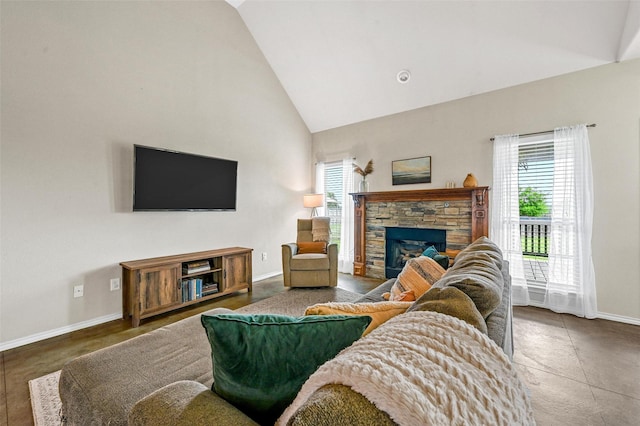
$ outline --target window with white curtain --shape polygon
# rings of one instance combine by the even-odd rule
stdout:
[[[553,137],[547,135],[538,136],[520,137],[518,148],[518,190],[519,196],[521,245],[523,256],[525,278],[530,289],[541,288],[546,288],[548,276],[548,260],[549,240],[551,225],[551,213],[554,167]],[[538,298],[545,293],[537,292]]]
[[[512,280],[512,298],[515,305],[533,305],[592,319],[597,315],[594,271],[592,261],[591,244],[593,209],[593,189],[590,150],[586,125],[556,128],[551,137],[521,138],[517,135],[496,136],[494,143],[492,202],[490,226],[490,235],[502,250],[505,259],[509,261]],[[544,224],[534,222],[543,220],[521,216],[519,198],[524,188],[534,188],[543,194],[549,209]],[[527,274],[532,265],[546,268],[533,283]],[[531,231],[534,225],[538,226],[538,233]],[[540,234],[539,229],[543,224],[544,232]],[[548,257],[548,262],[543,262],[542,257]]]
[[[350,193],[354,192],[353,165],[353,156],[347,155],[342,161],[316,163],[316,191],[325,193],[325,205],[323,211],[324,215],[330,217],[331,231],[331,242],[338,244],[338,272],[353,274],[354,249],[353,232],[353,204]]]
[[[324,186],[323,191],[325,195],[325,214],[330,217],[331,231],[331,242],[340,245],[340,239],[342,219],[343,199],[344,190],[343,189],[343,180],[342,161],[324,163]]]

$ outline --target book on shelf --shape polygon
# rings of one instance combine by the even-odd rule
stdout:
[[[190,288],[189,284],[189,280],[183,280],[182,283],[181,287],[182,293],[182,303],[186,302],[190,300],[189,296]]]
[[[202,297],[203,287],[203,280],[200,278],[195,278],[191,279],[187,279],[182,281],[181,289],[182,291],[182,303],[195,300]]]
[[[202,260],[204,261],[189,262],[183,265],[183,273],[190,274],[207,271],[211,270],[211,266],[208,260]]]
[[[209,295],[217,293],[219,291],[218,284],[216,283],[208,283],[202,286],[202,295],[203,297]]]

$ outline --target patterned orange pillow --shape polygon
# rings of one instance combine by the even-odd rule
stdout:
[[[390,296],[389,300],[394,301],[403,300],[407,293],[412,291],[416,299],[430,289],[432,285],[444,275],[445,271],[434,259],[426,256],[420,256],[407,261],[403,269],[398,276],[390,291]]]
[[[324,242],[297,242],[298,250],[297,254],[323,253],[327,252],[326,248],[328,243]]]

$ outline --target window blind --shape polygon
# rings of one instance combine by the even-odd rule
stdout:
[[[550,207],[552,203],[553,180],[554,168],[554,154],[553,141],[548,140],[527,142],[526,138],[521,138],[522,143],[519,147],[518,170],[518,185],[520,190],[530,187],[544,195],[546,203]]]

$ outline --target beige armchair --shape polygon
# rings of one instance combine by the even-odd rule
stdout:
[[[337,244],[329,244],[330,233],[329,226],[330,217],[317,217],[310,219],[299,219],[297,227],[297,238],[296,243],[282,244],[282,256],[284,285],[288,287],[308,287],[337,286],[337,265],[338,259]],[[326,252],[322,252],[322,247],[326,247]]]

